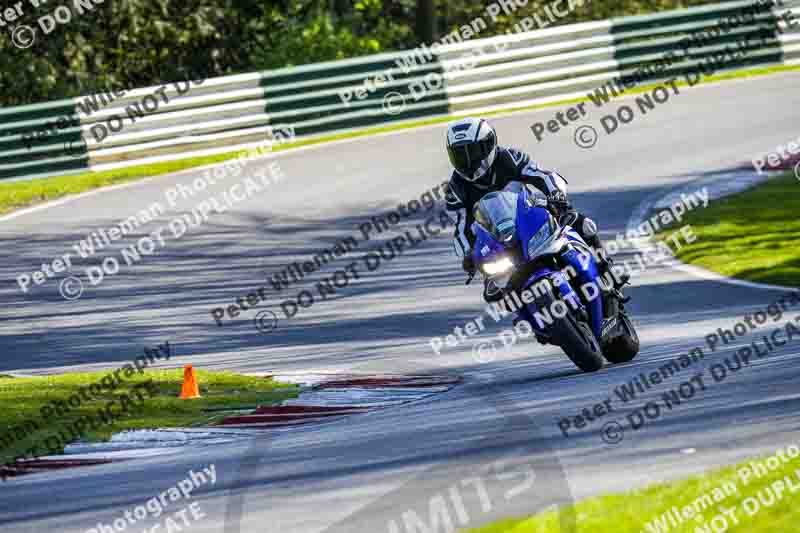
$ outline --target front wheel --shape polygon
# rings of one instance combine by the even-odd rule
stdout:
[[[558,344],[573,363],[584,372],[594,372],[601,369],[604,364],[602,351],[593,333],[587,324],[578,320],[571,314],[567,314],[564,318],[558,321],[553,328],[553,339]]]

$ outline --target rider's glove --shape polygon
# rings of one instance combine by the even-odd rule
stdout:
[[[471,255],[468,255],[463,258],[462,263],[462,268],[466,273],[471,275],[475,273],[476,269],[475,265],[474,260]]]
[[[572,207],[571,206],[567,198],[565,193],[561,191],[555,191],[548,196],[548,203],[550,207],[558,213],[562,213],[568,210]]]

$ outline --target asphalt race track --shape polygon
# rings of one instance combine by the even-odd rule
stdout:
[[[207,518],[192,525],[192,531],[245,532],[433,531],[430,511],[446,505],[455,528],[475,527],[497,518],[532,514],[549,505],[702,471],[797,441],[800,412],[798,342],[792,343],[699,394],[613,445],[601,438],[602,424],[629,414],[623,410],[565,438],[556,422],[610,396],[614,388],[698,346],[719,327],[731,328],[746,314],[775,301],[782,293],[702,280],[664,265],[633,279],[631,307],[643,346],[636,361],[583,376],[558,350],[525,341],[497,354],[493,362],[478,362],[470,342],[435,355],[428,343],[483,313],[479,282],[467,287],[448,238],[433,239],[383,265],[289,320],[282,319],[274,290],[258,310],[273,309],[280,316],[276,331],[263,335],[252,325],[257,312],[249,310],[223,328],[216,325],[209,312],[267,283],[264,278],[349,236],[360,237],[359,225],[417,197],[449,176],[441,126],[279,154],[277,159],[285,178],[138,263],[86,290],[81,299],[67,302],[59,294],[59,278],[22,294],[15,278],[60,255],[91,231],[109,227],[164,198],[165,191],[202,174],[193,170],[87,196],[0,221],[0,371],[40,373],[117,367],[149,347],[169,340],[177,352],[170,364],[245,371],[328,371],[449,374],[465,376],[465,384],[432,400],[251,441],[73,471],[25,477],[0,484],[0,531],[82,531],[107,523],[185,477],[188,470],[216,464],[218,484],[195,496]],[[686,91],[585,150],[574,145],[571,128],[537,142],[530,130],[531,123],[552,118],[555,109],[495,118],[501,143],[529,151],[546,168],[557,168],[570,182],[573,203],[597,220],[606,237],[624,231],[632,212],[647,198],[716,171],[728,169],[799,136],[800,74],[788,74]],[[402,234],[396,226],[286,292],[309,289],[384,240]],[[240,179],[232,177],[175,206],[140,232],[141,237]],[[637,408],[691,377],[691,368],[630,405]],[[700,363],[709,366],[761,335],[747,335]],[[438,214],[438,207],[402,223],[405,230]],[[480,339],[486,341],[511,324],[490,324]],[[76,271],[98,264],[106,254],[76,264]],[[619,102],[604,110],[591,109],[594,125]],[[246,168],[251,175],[273,160],[261,160]],[[571,517],[561,517],[567,532]]]

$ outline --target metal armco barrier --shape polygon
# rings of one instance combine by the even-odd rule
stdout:
[[[108,93],[39,104],[0,109],[0,179],[46,177],[243,150],[268,141],[284,126],[301,138],[418,119],[517,108],[582,97],[614,79],[677,56],[682,59],[641,81],[662,81],[685,72],[734,43],[748,43],[735,64],[727,64],[725,69],[800,63],[800,22],[790,27],[779,17],[789,10],[800,21],[800,0],[784,0],[779,8],[752,1],[739,1],[652,14],[570,25],[412,50],[204,80],[185,80],[154,87]],[[683,46],[687,39],[706,29],[708,33],[687,49]],[[726,31],[711,31],[737,16],[742,23],[727,26]]]

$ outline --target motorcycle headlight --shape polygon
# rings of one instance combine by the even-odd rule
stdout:
[[[508,271],[514,267],[514,265],[511,259],[507,257],[503,258],[490,263],[484,263],[482,266],[483,271],[488,275],[492,276],[496,275],[501,274]]]
[[[528,244],[528,253],[529,257],[533,257],[537,254],[535,252],[546,243],[553,233],[553,225],[552,219],[546,224],[544,224],[530,240]]]

